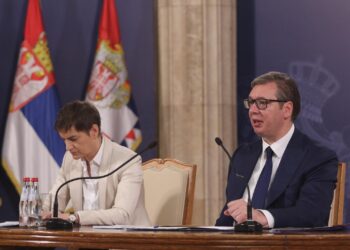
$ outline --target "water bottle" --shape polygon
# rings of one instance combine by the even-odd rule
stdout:
[[[28,206],[28,202],[30,187],[30,178],[28,177],[24,177],[23,180],[22,190],[20,198],[19,209],[19,225],[20,227],[24,227],[27,226],[28,222],[28,217],[29,211]]]
[[[31,227],[35,227],[39,225],[39,221],[41,202],[39,192],[38,178],[36,177],[35,177],[31,179],[31,183],[32,183],[30,192],[29,197],[29,211],[30,209],[29,217],[29,221],[28,226]]]

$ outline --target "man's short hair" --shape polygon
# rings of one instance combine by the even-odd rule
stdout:
[[[301,105],[301,98],[295,80],[286,74],[281,72],[268,72],[254,79],[251,83],[252,88],[257,85],[262,85],[271,82],[275,82],[277,86],[277,90],[276,97],[280,100],[291,101],[293,104],[292,120],[295,121],[300,111]]]
[[[77,100],[66,104],[62,107],[58,113],[55,124],[55,129],[58,131],[62,131],[66,132],[70,129],[74,127],[77,131],[84,132],[88,134],[94,123],[98,126],[100,133],[101,121],[100,114],[94,105],[88,102]]]

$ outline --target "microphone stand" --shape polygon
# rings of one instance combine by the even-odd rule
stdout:
[[[247,186],[248,197],[247,208],[247,219],[246,221],[235,225],[234,231],[237,232],[262,232],[263,228],[261,224],[258,222],[253,220],[252,217],[252,210],[253,210],[251,202],[250,189],[248,183]]]
[[[99,179],[107,177],[111,175],[120,169],[138,156],[142,154],[150,149],[155,147],[158,143],[155,141],[151,143],[145,148],[138,153],[134,155],[123,163],[118,167],[109,173],[106,174],[101,176],[89,177],[79,177],[71,179],[61,184],[57,190],[55,194],[54,204],[53,209],[53,217],[46,222],[46,228],[49,229],[56,229],[71,230],[73,227],[73,223],[70,222],[61,218],[58,218],[58,193],[62,187],[69,183],[77,180],[94,179]]]
[[[252,209],[253,211],[251,198],[249,185],[247,184],[246,186],[248,195],[247,208],[247,219],[244,223],[236,224],[234,227],[234,231],[237,232],[262,232],[263,228],[261,224],[257,222],[252,219]],[[232,158],[229,153],[228,151],[223,144],[222,140],[218,137],[217,138],[216,136],[215,141],[225,152],[229,159],[231,164],[231,162]],[[243,179],[245,178],[244,176],[237,173],[236,174],[236,169],[233,169],[235,176],[236,176]]]

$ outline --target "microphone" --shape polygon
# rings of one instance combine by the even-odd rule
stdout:
[[[238,224],[235,225],[234,231],[237,232],[262,232],[262,225],[252,219],[252,210],[253,210],[252,206],[252,202],[251,198],[249,185],[247,183],[246,187],[248,195],[247,208],[247,219],[245,222]],[[231,164],[232,157],[231,156],[223,144],[222,140],[218,137],[217,138],[216,136],[215,141],[225,152],[229,159]],[[237,173],[235,168],[233,169],[235,176],[236,176],[242,179],[246,178],[244,176]]]
[[[73,223],[70,222],[66,220],[59,218],[58,217],[58,193],[62,187],[66,185],[71,182],[78,180],[95,179],[99,179],[107,177],[119,170],[131,161],[145,152],[153,148],[157,145],[157,141],[153,141],[145,148],[131,157],[115,169],[112,171],[106,174],[101,176],[89,177],[79,177],[71,179],[61,184],[57,190],[55,194],[54,204],[53,209],[53,217],[46,222],[46,228],[49,229],[63,229],[68,230],[73,228]]]
[[[217,144],[218,145],[222,148],[228,157],[231,162],[231,156],[227,149],[226,148],[223,144],[222,140],[220,139],[222,138],[217,137],[216,136],[215,141]]]

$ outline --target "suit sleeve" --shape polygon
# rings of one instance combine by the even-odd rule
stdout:
[[[298,192],[297,198],[292,206],[287,206],[283,208],[274,208],[268,209],[275,219],[275,227],[309,227],[326,226],[328,223],[330,208],[336,183],[337,169],[338,161],[336,155],[332,152],[324,150],[322,151],[316,152],[303,163],[307,171],[299,176],[301,185],[297,188]],[[289,199],[288,194],[289,190],[285,190],[285,202]]]
[[[231,158],[230,165],[228,173],[226,191],[226,201],[220,214],[220,215],[215,224],[217,226],[233,226],[235,221],[231,216],[227,216],[223,213],[227,208],[227,203],[233,200],[240,199],[242,196],[245,188],[247,184],[248,179],[244,178],[241,172],[241,168],[239,171],[240,175],[239,179],[237,173],[238,167],[242,161],[241,155],[246,155],[245,151],[250,147],[246,144],[243,144],[236,149],[233,154]],[[253,162],[255,159],[253,156]],[[248,155],[251,156],[250,152]]]
[[[224,215],[224,211],[227,209],[227,205],[225,204],[221,212],[219,217],[216,221],[215,226],[233,226],[234,221],[232,217],[230,216],[228,216]]]
[[[227,208],[227,205],[228,201],[226,200],[226,202],[223,208],[222,209],[218,219],[217,220],[216,219],[215,226],[233,226],[233,222],[234,222],[233,218],[230,216],[226,216],[224,213]],[[233,161],[231,161],[228,175],[227,179],[226,192],[226,199],[228,198],[228,189],[229,187],[228,182],[229,184],[230,175],[235,174],[232,172],[233,166]]]
[[[69,153],[65,153],[63,160],[62,165],[55,180],[55,182],[49,193],[51,194],[51,198],[52,206],[51,206],[53,209],[53,205],[57,189],[67,180],[65,172],[67,171],[67,168],[69,164],[66,162],[69,162],[71,157]],[[58,206],[59,204],[58,210],[59,212],[64,213],[70,198],[69,193],[68,185],[64,185],[60,190],[58,194]]]
[[[118,175],[118,181],[117,188],[115,188],[115,196],[114,203],[112,207],[108,209],[104,209],[87,211],[78,211],[81,226],[82,225],[96,225],[100,224],[105,225],[125,225],[132,224],[132,220],[134,216],[136,208],[140,199],[140,195],[142,194],[143,182],[143,174],[141,166],[141,158],[139,157],[131,163],[120,173]],[[113,192],[113,190],[109,190],[106,192]]]

